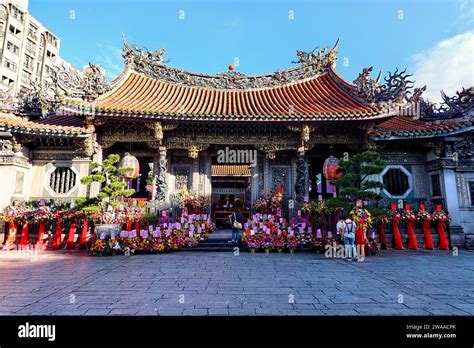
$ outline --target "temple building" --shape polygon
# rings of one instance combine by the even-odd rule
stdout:
[[[440,202],[451,216],[450,232],[452,245],[473,247],[474,221],[473,88],[463,89],[453,97],[443,96],[445,102],[439,108],[422,98],[423,88],[415,88],[404,70],[390,73],[383,80],[370,78],[371,68],[366,68],[352,84],[335,72],[338,46],[308,53],[298,50],[296,66],[270,74],[246,75],[231,70],[215,75],[188,72],[167,65],[163,49],[153,52],[130,45],[124,40],[125,69],[112,83],[108,84],[100,68],[92,64],[85,76],[77,76],[69,71],[59,71],[48,89],[34,89],[12,109],[5,108],[0,116],[0,175],[3,183],[0,187],[0,209],[17,199],[71,199],[97,194],[98,187],[81,185],[80,178],[88,174],[91,161],[100,161],[112,153],[134,155],[140,163],[140,175],[129,184],[138,192],[133,196],[172,207],[177,201],[177,195],[184,187],[208,198],[211,211],[230,201],[250,207],[260,196],[270,194],[280,183],[286,202],[297,204],[308,200],[335,197],[338,190],[323,176],[323,163],[331,155],[340,158],[375,148],[386,162],[386,168],[375,178],[384,184],[384,203],[403,201],[415,205],[422,202],[430,206]]]

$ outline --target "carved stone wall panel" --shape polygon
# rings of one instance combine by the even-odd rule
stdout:
[[[411,165],[411,172],[413,176],[413,188],[414,198],[419,199],[426,199],[429,195],[430,190],[429,185],[428,175],[425,169],[425,165]]]

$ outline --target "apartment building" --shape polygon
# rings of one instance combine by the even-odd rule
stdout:
[[[55,67],[65,62],[59,57],[60,43],[60,39],[54,34],[42,25],[38,20],[28,13],[28,0],[0,0],[0,90],[11,92],[13,96],[17,95],[24,89],[30,88],[32,82],[39,82],[44,83]]]

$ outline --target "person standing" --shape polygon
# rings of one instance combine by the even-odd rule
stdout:
[[[357,253],[355,245],[355,237],[356,225],[354,221],[353,221],[347,216],[344,221],[343,224],[344,236],[345,254],[346,258],[350,258],[355,259],[357,258]]]
[[[243,217],[239,209],[238,208],[234,208],[234,212],[233,213],[230,217],[232,229],[232,240],[228,242],[231,243],[238,243],[240,239],[240,231],[242,230],[243,226]]]
[[[346,217],[343,215],[341,215],[336,225],[337,236],[337,240],[338,244],[343,244],[344,232],[344,221]]]

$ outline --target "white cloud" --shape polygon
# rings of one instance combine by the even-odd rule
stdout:
[[[460,24],[468,26],[472,25],[474,22],[474,0],[458,0],[458,8],[459,12],[458,23],[456,24]]]
[[[444,90],[448,96],[454,95],[456,91],[473,86],[474,86],[474,32],[469,31],[455,36],[449,39],[438,42],[431,48],[425,51],[415,54],[411,58],[414,64],[414,78],[418,87],[427,85],[427,89],[424,96],[433,101],[437,102],[442,101],[440,90]]]
[[[99,49],[99,53],[95,57],[92,63],[99,64],[104,68],[106,73],[106,77],[110,80],[112,80],[120,74],[124,69],[124,65],[122,55],[122,49],[117,47],[108,42],[104,44],[100,43],[98,45]]]

